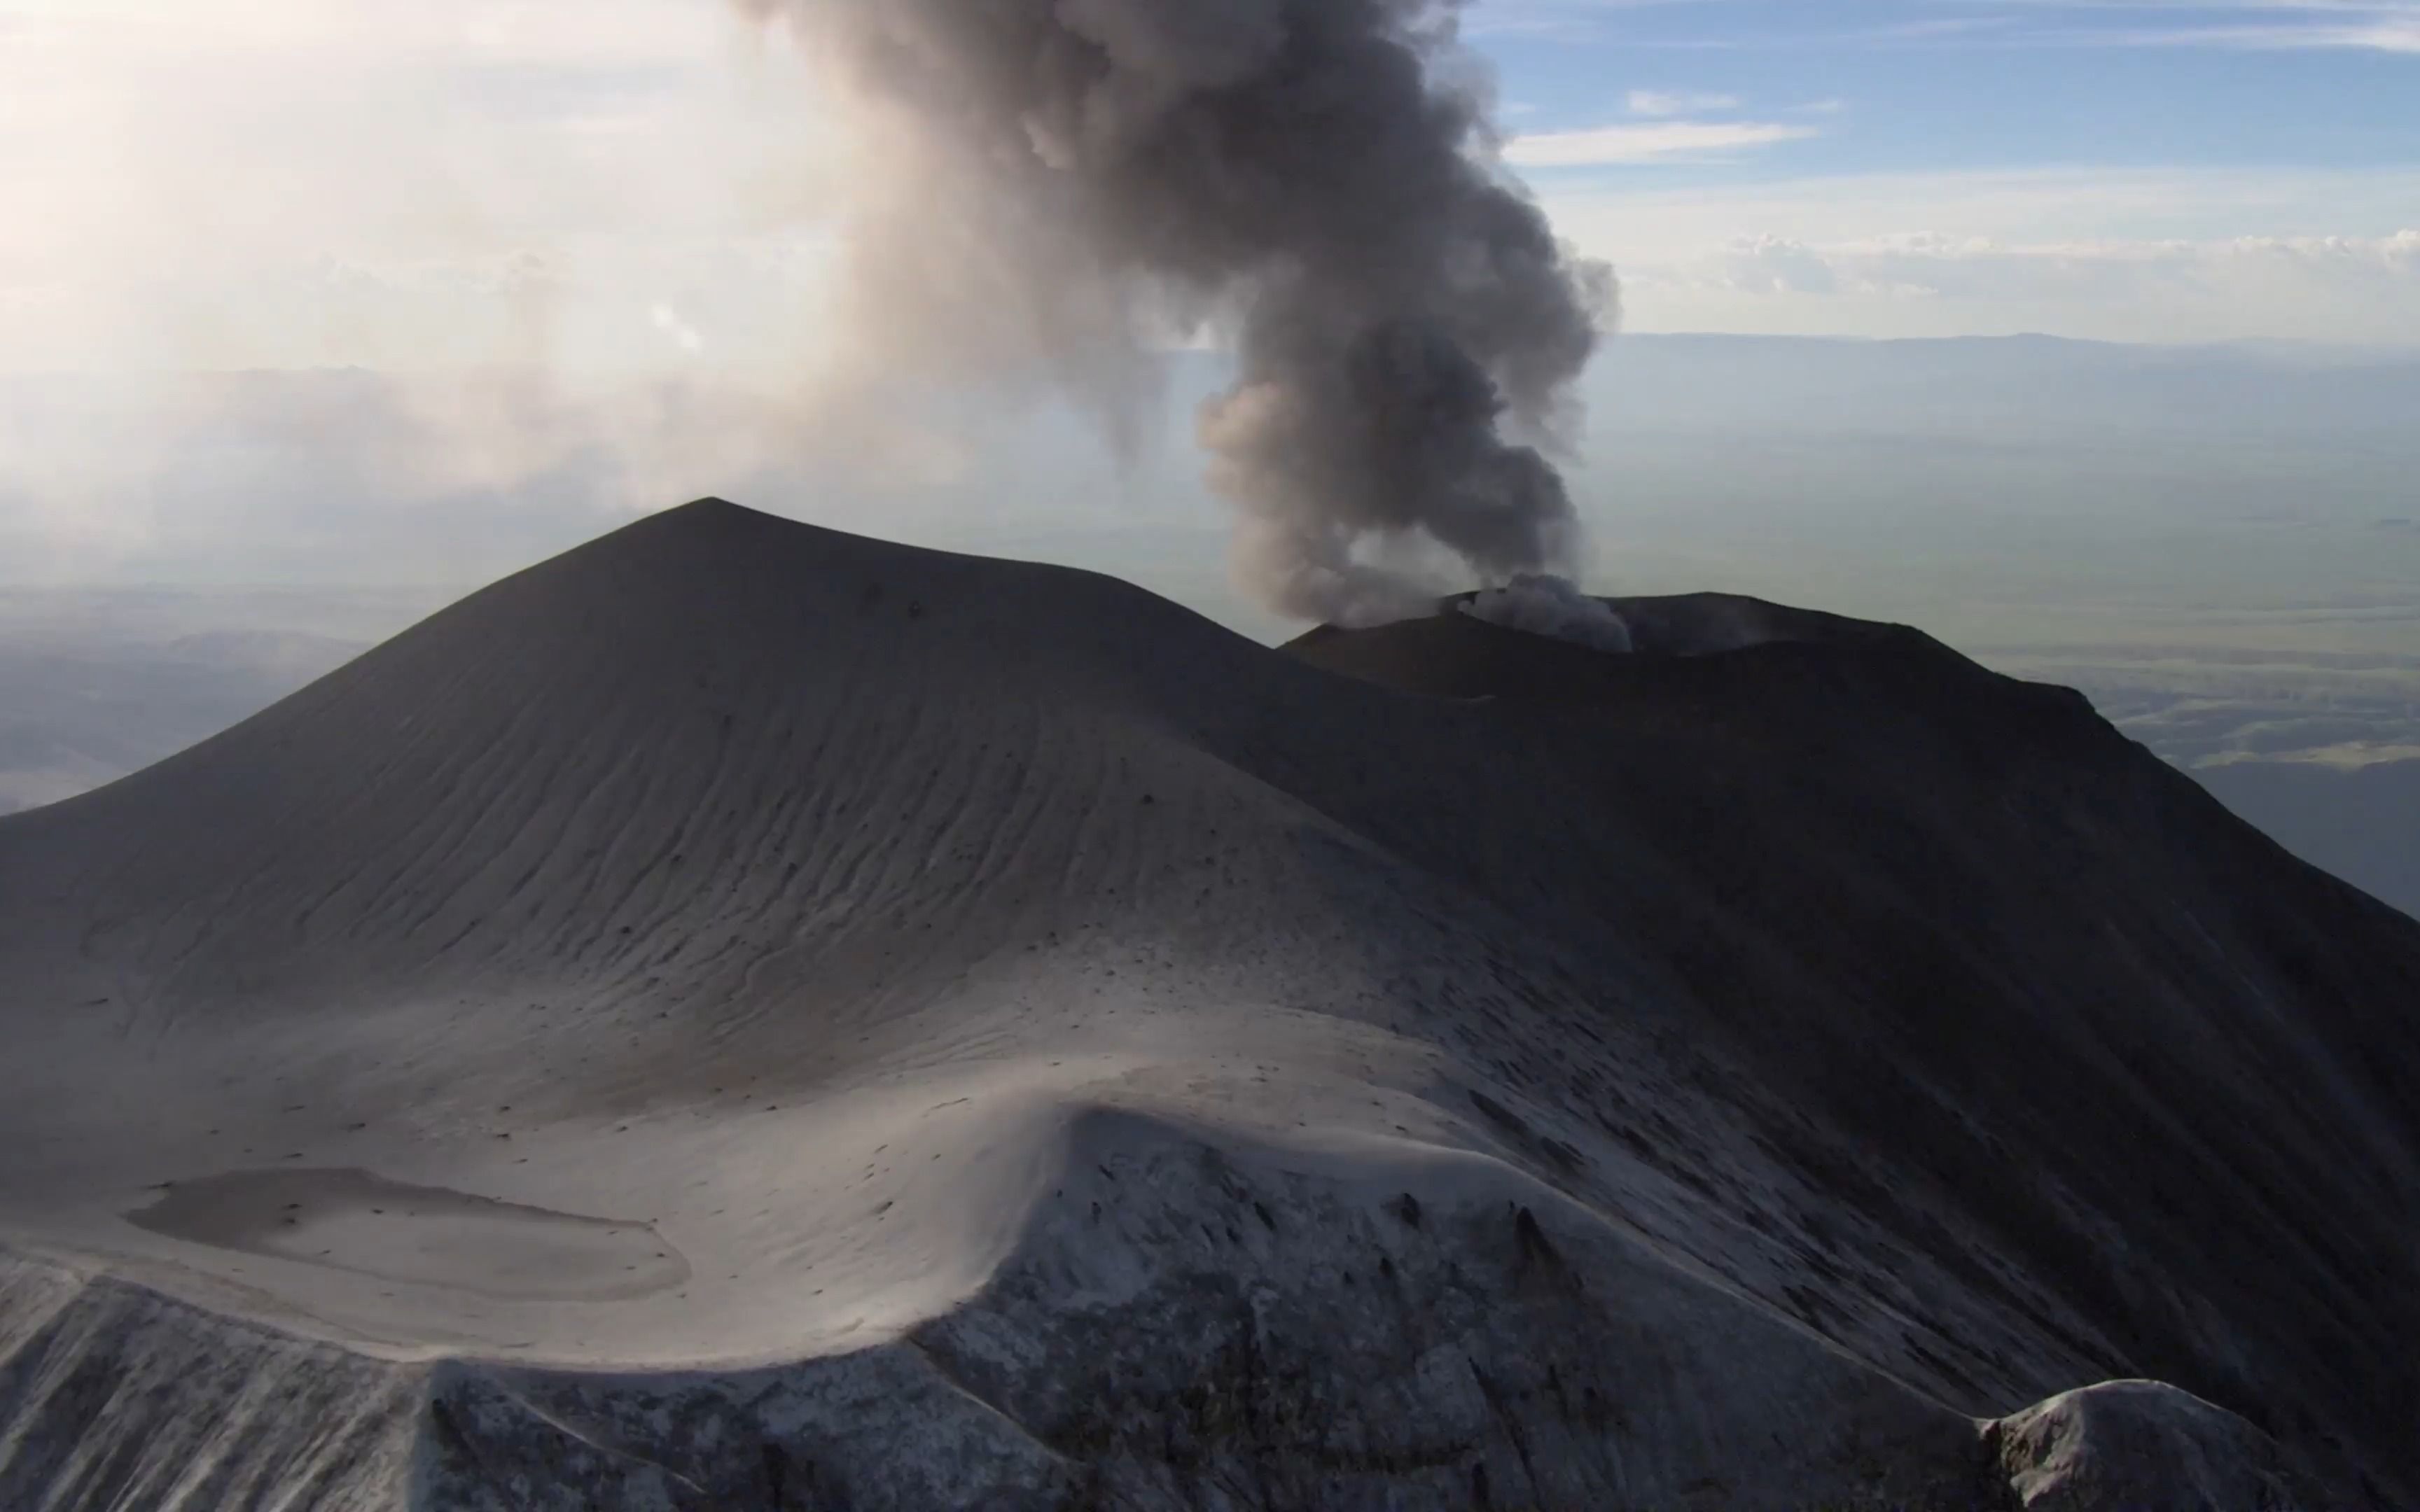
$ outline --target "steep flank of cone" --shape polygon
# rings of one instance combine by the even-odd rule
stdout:
[[[1991,674],[1915,631],[1837,621],[1716,653],[1609,656],[1447,615],[1373,631],[1315,633],[1287,649],[1306,660],[1376,683],[1485,700],[1510,743],[1554,748],[1619,821],[1623,852],[1658,871],[1631,893],[1629,929],[1667,943],[1665,958],[1784,1101],[1855,1130],[1860,1149],[1923,1153],[1857,1200],[1887,1210],[1931,1182],[2074,1297],[2091,1293],[2127,1372],[2196,1381],[2271,1427],[2250,1368],[2227,1390],[2182,1363],[2183,1353],[2231,1354],[2275,1316],[2253,1299],[2282,1253],[2237,1222],[2245,1211],[2282,1215],[2306,1285],[2371,1318],[2352,1330],[2310,1315],[2269,1337],[2309,1368],[2375,1328],[2407,1332],[2420,1314],[2366,1279],[2402,1265],[2379,1217],[2410,1213],[2420,1085],[2404,1037],[2420,995],[2420,936],[2399,915],[2292,858],[2096,717],[2077,694]],[[2410,1370],[2375,1356],[2342,1409],[2420,1400]],[[2125,1234],[2133,1261],[2119,1261],[2086,1230]],[[1787,1164],[1803,1159],[1795,1139],[1776,1127],[1771,1146]]]

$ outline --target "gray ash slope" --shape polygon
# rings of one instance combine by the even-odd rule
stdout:
[[[1646,654],[1608,658],[1450,616],[1264,649],[1107,579],[884,546],[706,502],[654,517],[478,594],[221,738],[99,793],[0,824],[0,1503],[12,1507],[1873,1506],[2403,1505],[2420,1492],[2412,1443],[2420,926],[2287,856],[2061,691],[1998,679],[1913,632],[1719,599],[1627,605]]]

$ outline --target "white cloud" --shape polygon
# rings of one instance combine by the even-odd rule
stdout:
[[[1917,234],[1823,247],[1770,236],[1742,239],[1699,259],[1629,270],[1632,309],[1643,313],[1657,304],[1799,304],[1794,312],[1742,310],[1753,330],[1789,329],[1829,316],[1863,334],[1938,334],[2022,330],[2105,339],[2176,341],[2287,338],[2344,343],[2420,344],[2420,229],[2382,237],[2247,237],[2219,241],[2008,243]]]
[[[1820,134],[1816,128],[1799,123],[1679,121],[1675,120],[1539,133],[1515,137],[1505,147],[1505,160],[1520,167],[1557,168],[1637,164],[1679,159],[1701,159],[1813,137]]]
[[[2420,5],[2408,0],[1931,0],[1933,12],[1878,22],[1843,6],[1836,26],[1815,22],[1803,30],[1767,22],[1726,29],[1721,21],[1746,7],[1705,3],[1706,31],[1683,41],[1663,39],[1663,45],[1705,50],[1785,46],[1808,40],[1886,49],[2030,46],[2097,48],[2165,47],[2250,51],[2354,50],[2420,54]],[[1473,31],[1558,37],[1579,42],[1601,42],[1617,34],[1608,27],[1609,16],[1635,6],[1682,4],[1690,0],[1498,0],[1480,10]],[[1900,0],[1901,11],[1922,9],[1923,0]]]
[[[1627,96],[1627,108],[1631,115],[1652,117],[1670,117],[1739,109],[1743,102],[1738,96],[1727,94],[1635,90]]]
[[[1889,41],[1918,41],[1966,37],[2001,31],[2016,24],[2016,18],[2004,15],[1968,16],[1926,18],[1875,27],[1863,34],[1872,39]]]
[[[0,370],[531,362],[533,340],[576,341],[583,328],[625,356],[665,347],[645,324],[651,303],[694,304],[686,286],[744,246],[797,239],[813,218],[826,147],[809,89],[786,49],[760,48],[728,8],[706,0],[598,0],[573,9],[516,0],[437,0],[403,7],[316,0],[0,0],[0,182],[8,185],[9,232],[0,239]],[[534,256],[554,270],[550,288],[493,277],[494,270]]]
[[[2408,14],[2343,21],[2147,28],[2116,34],[2110,40],[2135,45],[2195,46],[2260,51],[2320,50],[2360,50],[2420,55],[2420,18]]]
[[[1616,264],[1625,282],[1625,325],[1637,330],[1894,336],[1983,334],[2024,331],[2116,340],[2178,342],[2262,338],[2420,346],[2420,233],[2410,229],[2420,196],[2420,170],[2064,170],[1986,174],[1839,176],[1749,186],[1626,189],[1607,179],[1546,188],[1545,205],[1564,237]]]
[[[650,307],[648,314],[649,323],[681,352],[691,355],[702,353],[707,345],[702,332],[672,307],[659,303]]]
[[[1822,246],[1866,241],[1924,228],[1961,239],[2020,243],[2100,241],[2219,241],[2244,236],[2389,236],[2408,224],[2420,197],[2420,167],[2364,169],[2105,168],[2050,166],[2011,170],[1823,175],[1743,184],[1706,182],[1647,184],[1603,179],[1550,183],[1544,198],[1559,229],[1594,251],[1629,262],[1666,262],[1701,255],[1739,238],[1768,234]]]
[[[2163,0],[2102,0],[2093,4],[2072,0],[2004,0],[2058,18],[2051,23],[2025,25],[2018,35],[2027,40],[2091,46],[2174,46],[2255,51],[2357,50],[2420,54],[2420,5],[2407,0],[2226,0],[2222,3],[2172,4]],[[2075,16],[2086,11],[2142,17],[2137,24],[2090,27],[2074,24]]]
[[[1709,260],[1703,276],[1712,276],[1726,289],[1752,293],[1831,294],[1838,287],[1838,275],[1825,255],[1806,244],[1770,236],[1736,239],[1716,257]]]
[[[1769,236],[1738,240],[1694,270],[1728,287],[1750,292],[1823,293],[1846,290],[1867,295],[1932,299],[2027,299],[2052,295],[2087,300],[2138,300],[2172,291],[2224,296],[2263,282],[2288,283],[2385,301],[2398,294],[2420,295],[2420,229],[2381,237],[2247,237],[2220,241],[2091,242],[2019,244],[1916,233],[1821,248]]]

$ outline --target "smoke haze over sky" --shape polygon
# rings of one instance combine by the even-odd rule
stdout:
[[[12,213],[0,251],[0,363],[20,370],[452,364],[546,356],[578,366],[799,362],[818,329],[832,148],[804,69],[716,0],[441,0],[402,8],[352,0],[0,0],[0,176]],[[1926,336],[2032,330],[2110,340],[2420,341],[2420,89],[2412,6],[2086,5],[1852,0],[1837,5],[1486,0],[1470,10],[1471,41],[1495,67],[1512,148],[1559,231],[1623,273],[1631,329]]]
[[[518,549],[703,491],[808,502],[860,529],[940,532],[930,496],[987,494],[1000,516],[1046,519],[1186,515],[1200,499],[1189,440],[1146,426],[1138,456],[1105,459],[1093,421],[1028,394],[977,401],[904,378],[894,393],[842,381],[845,309],[836,304],[840,189],[870,167],[839,134],[813,70],[724,0],[0,0],[0,369],[15,375],[0,415],[0,557],[9,577],[64,582],[187,568],[219,577],[251,557],[274,576],[419,574],[437,547],[466,575]],[[1465,37],[1492,77],[1510,169],[1527,180],[1555,234],[1620,272],[1625,330],[1931,336],[2038,331],[2102,340],[2420,344],[2420,69],[2411,4],[2301,6],[1851,0],[1836,5],[1477,0]],[[272,380],[198,386],[173,374],[350,366],[365,370],[299,405]],[[369,537],[336,517],[374,498],[449,524]],[[1169,397],[1181,413],[1221,385],[1180,374]],[[1609,470],[1603,406],[1580,455]],[[1638,506],[1591,484],[1580,514]]]

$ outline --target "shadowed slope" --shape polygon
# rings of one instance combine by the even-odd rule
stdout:
[[[1669,870],[1632,895],[1632,937],[1651,939],[1765,1083],[1897,1168],[1882,1181],[1837,1171],[1828,1182],[1845,1200],[1906,1214],[1923,1191],[1962,1210],[2106,1330],[2115,1365],[2186,1381],[2280,1428],[2311,1412],[2304,1390],[2262,1406],[2287,1367],[2382,1436],[2420,1400],[2412,1372],[2374,1345],[2412,1335],[2416,1313],[2400,1290],[2411,1263],[2395,1233],[2412,1218],[2419,1092],[2409,1030],[2420,995],[2420,931],[2374,901],[2295,860],[2098,718],[2077,694],[1993,675],[1916,632],[1874,625],[1816,637],[1803,625],[1723,656],[1593,656],[1452,615],[1376,631],[1310,636],[1288,649],[1334,671],[1426,688],[1442,667],[1456,697],[1492,699],[1522,743],[1566,757],[1573,783],[1595,786],[1628,845]],[[1776,1129],[1771,1148],[1785,1164],[1825,1158]]]

